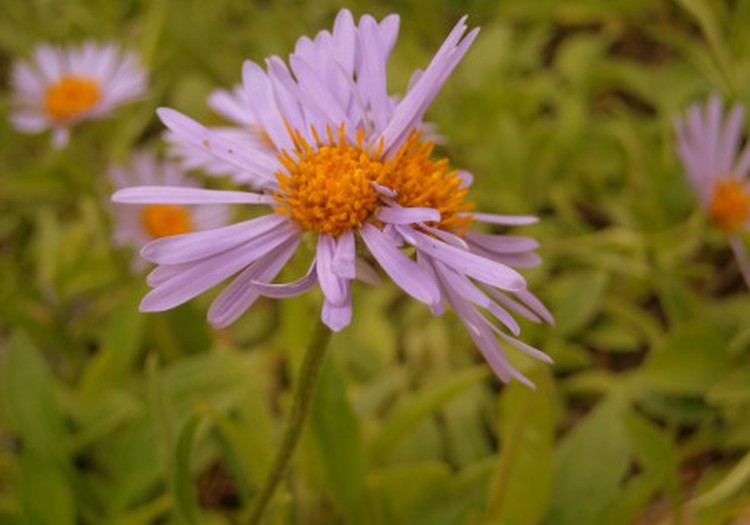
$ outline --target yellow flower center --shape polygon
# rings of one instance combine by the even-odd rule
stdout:
[[[276,173],[280,191],[274,196],[279,205],[276,210],[291,217],[305,230],[336,235],[359,226],[369,218],[377,208],[380,196],[371,183],[376,182],[397,191],[396,202],[404,207],[433,207],[441,212],[441,222],[433,226],[460,234],[465,232],[473,219],[462,215],[472,209],[473,204],[465,201],[468,188],[461,188],[462,181],[456,171],[450,171],[447,158],[434,161],[430,159],[434,146],[430,141],[423,142],[419,133],[412,133],[393,158],[381,160],[381,147],[369,153],[364,147],[362,131],[358,133],[356,145],[348,144],[342,125],[336,138],[328,129],[328,144],[323,145],[316,134],[317,148],[313,148],[298,132],[292,132],[295,146],[294,156],[284,151],[278,157],[287,171]]]
[[[434,160],[430,159],[434,148],[433,142],[421,140],[421,135],[417,132],[412,132],[393,159],[389,161],[387,175],[380,183],[397,191],[396,201],[403,207],[428,207],[436,209],[441,213],[441,222],[432,226],[461,235],[465,233],[471,225],[472,217],[466,213],[474,209],[474,204],[466,199],[469,187],[462,187],[463,181],[456,170],[451,170],[448,158]]]
[[[141,221],[143,226],[151,238],[158,238],[187,233],[193,231],[193,226],[191,216],[189,212],[184,206],[165,204],[150,204],[142,207],[141,214]]]
[[[296,159],[284,151],[278,158],[289,173],[277,172],[280,191],[274,196],[279,204],[276,211],[289,215],[305,230],[336,235],[360,225],[373,213],[378,203],[378,194],[371,183],[383,177],[385,169],[384,163],[370,156],[363,148],[363,134],[359,133],[356,147],[347,143],[343,126],[339,130],[338,143],[329,129],[329,145],[318,145],[317,149],[311,147],[299,133],[294,133]]]
[[[100,87],[98,82],[93,79],[72,75],[61,78],[56,84],[47,87],[45,98],[45,108],[47,113],[53,120],[64,121],[78,115],[94,106],[100,100]]]
[[[750,193],[747,191],[743,182],[738,180],[725,179],[717,181],[709,206],[709,214],[712,220],[719,228],[728,233],[732,233],[738,230],[750,217]]]

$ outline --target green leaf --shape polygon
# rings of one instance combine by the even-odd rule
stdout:
[[[22,443],[20,483],[19,491],[25,515],[30,525],[74,525],[76,521],[76,512],[71,480],[71,470],[64,446],[67,431],[55,395],[55,380],[37,350],[23,334],[15,333],[8,342],[7,353],[2,363],[4,394],[12,424]]]
[[[560,336],[576,333],[583,328],[592,320],[599,310],[609,279],[606,273],[598,271],[571,272],[554,282],[547,290],[551,310],[555,315],[556,319],[555,332]]]
[[[76,525],[76,513],[74,496],[69,477],[66,473],[67,465],[36,451],[23,452],[21,463],[22,473],[20,487],[20,493],[25,515],[30,525]]]
[[[200,523],[199,514],[199,509],[191,474],[191,453],[193,445],[199,426],[205,419],[206,415],[202,413],[197,413],[190,417],[178,434],[171,467],[170,486],[174,503],[173,512],[178,522],[193,525]]]
[[[138,289],[136,294],[131,295],[125,302],[110,315],[103,330],[101,341],[101,346],[94,358],[90,360],[84,371],[80,386],[81,397],[90,400],[98,398],[106,389],[121,382],[128,374],[137,360],[142,344],[144,321],[144,315],[138,311],[137,305],[140,300],[142,290]]]
[[[727,349],[730,340],[721,327],[709,320],[700,320],[677,327],[668,336],[660,347],[654,349],[643,366],[642,371],[644,381],[647,386],[662,393],[673,395],[703,396],[707,390],[716,384],[730,369],[731,365]]]
[[[624,408],[620,400],[611,398],[603,401],[565,437],[561,445],[556,468],[552,502],[548,525],[598,525],[597,516],[616,501],[620,493],[620,485],[629,467],[630,448],[623,419]]]
[[[2,367],[4,391],[4,396],[12,426],[16,430],[26,449],[61,461],[65,457],[64,444],[64,436],[68,433],[56,398],[54,377],[49,371],[42,357],[26,336],[20,333],[14,333],[10,338]]]
[[[322,369],[313,404],[310,424],[318,443],[318,448],[323,460],[330,484],[346,512],[347,523],[358,524],[363,522],[364,516],[363,506],[364,502],[365,455],[362,435],[357,418],[347,397],[345,379],[333,355],[325,363]]]
[[[486,366],[479,366],[458,373],[429,385],[400,402],[386,420],[371,447],[372,458],[375,463],[379,463],[386,459],[398,445],[403,437],[455,396],[460,394],[487,376],[488,372]]]
[[[416,523],[426,512],[435,507],[436,502],[444,501],[449,495],[450,474],[446,465],[436,462],[422,462],[413,464],[386,468],[373,473],[368,479],[368,517],[370,523],[381,525],[400,523]]]
[[[499,433],[501,448],[497,463],[488,492],[488,522],[509,525],[535,525],[545,516],[551,500],[553,473],[553,449],[555,426],[555,400],[550,373],[546,368],[538,366],[526,375],[536,384],[536,392],[517,382],[512,382],[505,387],[500,402]]]
[[[639,473],[629,480],[616,500],[604,510],[597,519],[597,523],[605,523],[609,525],[629,525],[634,523],[660,489],[674,500],[679,496],[678,467],[678,457],[675,449],[661,430],[634,412],[628,411],[624,419],[630,443],[639,467]]]

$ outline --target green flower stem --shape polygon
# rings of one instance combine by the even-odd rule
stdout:
[[[282,442],[266,479],[254,503],[253,509],[248,523],[252,525],[258,525],[279,484],[285,475],[298,443],[310,408],[322,364],[331,334],[330,329],[324,325],[322,321],[318,321],[305,352],[294,393],[293,403],[282,438]]]

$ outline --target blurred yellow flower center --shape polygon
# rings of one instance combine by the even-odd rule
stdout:
[[[372,184],[376,182],[396,191],[395,202],[406,207],[433,207],[441,212],[441,222],[434,226],[460,234],[466,231],[472,220],[466,213],[474,206],[465,200],[467,189],[462,187],[462,180],[455,171],[450,171],[448,159],[430,160],[434,145],[429,141],[422,142],[420,133],[412,133],[393,158],[381,161],[382,151],[379,147],[370,153],[364,148],[362,132],[358,133],[356,145],[348,145],[343,125],[335,138],[328,129],[328,143],[323,145],[316,134],[317,148],[313,148],[299,133],[292,132],[295,145],[294,157],[286,151],[278,157],[288,172],[276,173],[280,191],[274,196],[278,204],[277,211],[290,216],[305,230],[336,235],[360,225],[377,209],[380,196]]]
[[[475,205],[467,200],[468,186],[463,186],[463,180],[455,169],[451,171],[448,158],[436,160],[431,159],[434,147],[432,142],[421,140],[421,135],[417,132],[412,132],[395,156],[388,161],[387,175],[380,183],[399,192],[395,200],[403,207],[427,207],[437,209],[441,214],[441,222],[432,226],[461,235],[467,231],[473,219],[469,213]]]
[[[712,220],[718,227],[728,233],[732,233],[738,230],[750,217],[750,194],[742,181],[737,180],[725,179],[717,182],[715,186],[713,195],[709,204],[709,213]]]
[[[347,143],[343,126],[339,130],[337,142],[329,128],[329,144],[323,146],[317,136],[318,147],[314,148],[298,133],[293,133],[296,150],[293,158],[287,151],[280,154],[279,159],[289,173],[277,172],[280,191],[274,196],[279,204],[277,212],[289,215],[305,230],[336,235],[360,225],[373,213],[378,203],[378,194],[371,183],[383,177],[385,167],[384,163],[368,155],[363,146],[363,135],[359,133],[356,147]]]
[[[141,212],[141,221],[143,226],[151,238],[158,238],[193,232],[193,226],[191,216],[189,212],[184,206],[165,204],[153,204],[143,206]]]
[[[100,100],[100,87],[98,81],[88,78],[71,75],[62,78],[55,84],[47,88],[45,98],[45,108],[48,115],[56,121],[63,121],[76,116],[94,106]]]

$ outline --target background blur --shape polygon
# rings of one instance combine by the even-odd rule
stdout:
[[[730,101],[750,102],[750,0],[402,0],[398,1],[104,0],[3,0],[0,5],[0,523],[4,525],[240,524],[272,456],[289,400],[288,387],[321,300],[313,294],[294,300],[260,302],[229,330],[212,331],[203,318],[212,293],[165,314],[138,314],[136,306],[145,289],[142,277],[130,274],[131,252],[111,247],[106,166],[126,159],[135,145],[162,145],[155,107],[172,106],[204,122],[219,123],[204,103],[210,90],[238,82],[242,60],[289,54],[297,37],[329,28],[340,6],[361,14],[401,14],[401,35],[390,63],[390,91],[402,91],[413,68],[425,66],[455,21],[465,12],[483,32],[430,110],[454,163],[475,173],[474,199],[484,212],[540,214],[541,224],[516,230],[540,238],[545,264],[525,274],[558,319],[555,328],[523,325],[523,339],[551,354],[555,367],[518,360],[519,366],[537,383],[537,391],[497,382],[452,314],[437,319],[391,286],[357,288],[354,325],[333,339],[308,428],[286,484],[267,517],[266,524],[428,525],[497,523],[511,525],[750,524],[750,298],[723,236],[708,226],[691,193],[673,150],[672,118],[688,104],[716,91]],[[20,136],[8,124],[10,64],[41,41],[68,43],[90,38],[117,41],[140,52],[152,76],[148,98],[119,109],[113,118],[76,127],[68,150],[52,151],[48,135]]]

